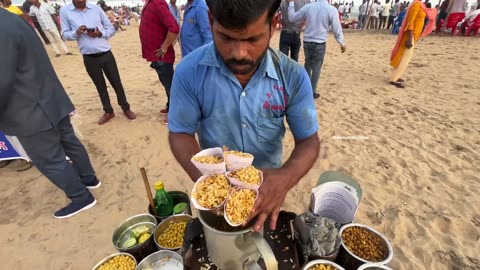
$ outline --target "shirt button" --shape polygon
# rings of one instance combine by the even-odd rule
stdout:
[[[248,126],[244,123],[242,123],[242,127],[245,128]]]
[[[247,95],[245,94],[247,93],[243,92],[242,91],[241,96],[245,97]]]

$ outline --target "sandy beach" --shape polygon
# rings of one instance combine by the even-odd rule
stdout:
[[[348,51],[342,55],[332,35],[328,41],[326,57],[319,85],[320,99],[316,100],[318,118],[321,128],[319,135],[323,141],[321,155],[312,169],[290,193],[284,205],[285,209],[299,214],[307,210],[310,192],[322,172],[334,169],[349,174],[361,184],[364,195],[355,221],[372,227],[385,234],[394,248],[393,269],[480,269],[480,117],[479,38],[431,36],[419,43],[405,77],[406,89],[398,89],[386,83],[390,70],[387,59],[397,37],[384,32],[359,32],[347,31],[345,35]],[[17,172],[10,166],[0,170],[2,186],[0,193],[0,259],[4,269],[73,269],[91,269],[99,260],[116,251],[111,242],[112,232],[120,222],[133,215],[146,212],[147,202],[139,168],[146,167],[152,186],[155,180],[164,180],[167,190],[180,190],[189,193],[193,185],[171,154],[167,139],[168,131],[159,113],[166,101],[166,96],[155,72],[141,57],[137,25],[132,25],[124,32],[118,32],[111,42],[129,102],[139,118],[131,122],[122,115],[111,86],[109,91],[117,116],[103,127],[95,124],[103,112],[96,90],[85,70],[82,58],[74,42],[67,42],[75,56],[54,57],[51,48],[47,49],[59,77],[79,112],[76,122],[98,176],[103,182],[102,188],[92,191],[99,203],[92,209],[67,220],[55,220],[51,214],[68,203],[65,196],[34,168],[24,172]],[[287,132],[284,142],[284,158],[288,157],[294,145],[293,137]],[[272,47],[278,48],[279,31],[272,40]],[[300,63],[304,63],[302,47]]]

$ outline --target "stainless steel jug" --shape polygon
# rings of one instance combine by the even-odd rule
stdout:
[[[218,267],[223,270],[257,270],[261,269],[257,262],[261,256],[264,260],[267,270],[278,270],[278,264],[273,252],[263,236],[263,231],[260,233],[252,232],[252,227],[230,227],[225,221],[223,216],[218,216],[212,212],[202,211],[198,212],[199,219],[202,224],[209,256],[212,262]]]

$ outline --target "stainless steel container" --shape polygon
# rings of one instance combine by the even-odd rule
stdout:
[[[311,267],[315,265],[320,264],[329,265],[334,267],[338,270],[345,270],[344,268],[333,262],[332,261],[319,259],[320,260],[315,260],[308,262],[304,267],[303,265],[302,270],[307,270]]]
[[[373,263],[367,263],[362,265],[357,269],[360,270],[392,270],[392,269],[384,265],[377,264]]]
[[[157,224],[157,222],[154,216],[147,214],[140,214],[129,218],[120,224],[115,230],[112,236],[112,242],[114,246],[118,251],[128,253],[134,256],[138,262],[144,258],[157,250],[153,238],[153,234],[144,242],[140,244],[134,246],[130,248],[124,248],[120,246],[120,244],[128,232],[130,230],[139,226],[145,225],[151,227],[153,227],[152,232]]]
[[[184,265],[183,258],[178,254],[172,251],[162,250],[163,251],[158,251],[150,255],[141,261],[136,268],[136,270],[152,269],[159,270],[184,270]]]
[[[337,263],[346,269],[356,269],[362,265],[368,263],[373,263],[377,265],[383,265],[387,264],[392,260],[393,256],[393,250],[388,240],[381,234],[377,231],[365,225],[353,223],[342,226],[339,233],[341,238],[341,245],[339,254],[336,261]],[[384,260],[377,262],[368,261],[354,254],[347,247],[342,236],[344,230],[351,227],[360,227],[367,230],[375,235],[381,239],[381,246],[384,256]]]
[[[135,258],[131,255],[127,253],[119,252],[121,253],[118,253],[112,254],[103,259],[92,268],[92,270],[97,270],[105,263],[111,259],[112,259],[117,256],[124,255],[129,257],[133,259],[135,263],[135,266],[137,266],[137,262]]]
[[[179,246],[174,248],[168,248],[163,246],[158,243],[158,238],[168,227],[171,221],[178,222],[184,222],[188,223],[189,221],[193,219],[193,217],[189,215],[175,215],[177,216],[172,216],[162,221],[156,228],[154,234],[154,238],[155,244],[159,250],[169,250],[178,252],[182,245]]]
[[[278,270],[278,264],[274,254],[267,242],[263,237],[263,233],[252,232],[252,226],[241,227],[230,227],[222,215],[220,216],[208,211],[199,211],[198,215],[199,219],[203,226],[204,235],[209,256],[211,260],[218,268],[231,270],[256,269],[260,269],[257,260],[262,257],[266,266],[266,270]]]

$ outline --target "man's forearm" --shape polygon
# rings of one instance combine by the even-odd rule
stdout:
[[[200,171],[192,164],[191,160],[192,156],[199,152],[200,148],[194,136],[189,134],[169,132],[169,142],[171,150],[175,157],[177,161],[187,173],[193,181],[196,181],[201,175]]]
[[[177,36],[177,34],[170,32],[168,32],[165,40],[161,46],[161,48],[167,49],[168,47],[172,45],[172,43],[176,40]]]
[[[289,189],[296,185],[303,176],[308,173],[311,168],[315,162],[319,154],[320,144],[317,132],[311,136],[303,140],[295,142],[295,147],[290,157],[281,168],[285,170],[290,174],[292,181],[293,182],[289,183]]]

